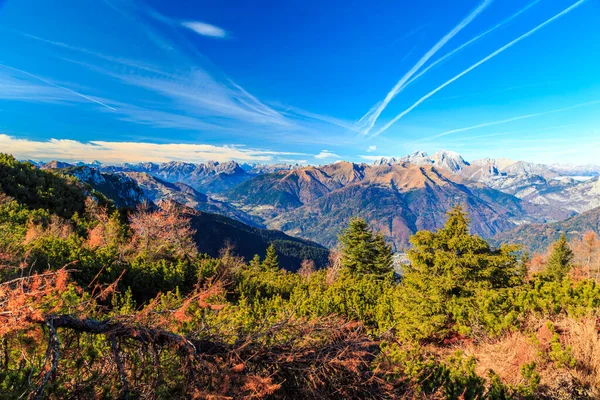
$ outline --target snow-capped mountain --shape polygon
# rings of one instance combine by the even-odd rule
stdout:
[[[455,152],[442,150],[435,153],[432,157],[433,165],[442,168],[444,168],[452,172],[459,174],[466,168],[471,165],[463,159],[459,154]]]
[[[443,150],[437,152],[430,157],[426,152],[421,151],[417,151],[409,155],[399,158],[392,157],[388,158],[381,158],[373,163],[375,166],[380,165],[404,163],[410,163],[414,165],[429,165],[441,168],[443,168],[455,173],[460,173],[464,168],[469,166],[470,164],[463,159],[458,153],[450,151]]]
[[[390,165],[398,163],[409,163],[415,165],[429,165],[449,171],[471,181],[482,183],[492,188],[517,197],[538,205],[545,205],[560,209],[566,212],[583,212],[600,205],[600,184],[597,179],[589,179],[600,174],[600,167],[589,165],[584,166],[562,165],[558,164],[548,165],[505,159],[496,159],[486,158],[468,162],[456,152],[442,150],[430,156],[421,150],[406,156],[398,158],[385,158],[375,161],[374,165]]]

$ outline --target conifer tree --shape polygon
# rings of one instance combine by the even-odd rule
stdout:
[[[250,268],[257,270],[259,270],[261,267],[261,263],[260,256],[257,254],[255,254],[255,255],[249,264]]]
[[[561,280],[568,274],[571,267],[571,262],[573,258],[573,253],[570,248],[565,234],[563,233],[557,242],[554,243],[552,253],[551,253],[545,273],[550,279],[557,281]]]
[[[520,260],[519,261],[519,275],[524,282],[527,278],[529,273],[529,268],[532,260],[531,257],[530,253],[528,251],[524,251],[521,256]]]
[[[406,267],[402,285],[399,314],[410,338],[422,338],[434,336],[443,336],[456,319],[455,312],[463,316],[468,315],[469,301],[480,291],[516,286],[522,282],[518,272],[518,264],[514,246],[506,246],[494,251],[485,240],[469,233],[469,219],[460,206],[455,208],[448,213],[448,219],[444,227],[436,232],[418,231],[411,239],[414,248],[407,253],[412,264]]]
[[[376,253],[374,261],[374,272],[381,274],[385,274],[391,272],[393,264],[393,254],[390,245],[386,243],[384,236],[379,232],[374,239],[375,253]]]
[[[262,261],[262,266],[263,270],[267,271],[271,270],[272,271],[279,270],[280,268],[278,261],[278,258],[276,250],[273,244],[272,244],[268,247],[267,251],[266,256],[263,262]]]
[[[383,275],[392,272],[392,255],[390,246],[386,244],[383,235],[379,234],[375,235],[369,227],[366,221],[360,218],[355,218],[350,221],[348,228],[339,237],[342,246],[341,251],[341,266],[355,273]]]

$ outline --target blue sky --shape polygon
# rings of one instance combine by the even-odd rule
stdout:
[[[417,2],[387,0],[273,1],[209,0],[132,1],[128,0],[80,1],[0,0],[0,149],[22,158],[118,162],[183,160],[192,161],[236,159],[240,161],[326,163],[341,159],[368,162],[379,156],[400,156],[415,151],[455,150],[470,160],[483,157],[505,157],[540,162],[599,163],[600,137],[600,0],[460,0],[456,1],[424,0]]]

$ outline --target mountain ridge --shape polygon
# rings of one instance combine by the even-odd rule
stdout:
[[[407,246],[408,237],[418,229],[433,229],[441,226],[450,207],[456,204],[464,204],[472,216],[474,230],[484,236],[491,236],[499,231],[509,229],[521,223],[544,220],[543,211],[513,196],[470,181],[443,169],[425,165],[419,166],[407,162],[392,164],[373,165],[340,162],[319,167],[308,167],[289,172],[263,175],[247,181],[223,194],[230,202],[250,213],[262,217],[268,226],[295,235],[308,238],[329,246],[334,245],[339,232],[352,216],[363,216],[377,229],[383,232],[396,249]]]
[[[507,243],[522,243],[527,250],[537,252],[543,252],[564,233],[569,239],[580,238],[586,231],[593,231],[600,235],[600,207],[598,207],[562,221],[546,224],[534,224],[524,225],[505,232],[497,234],[493,239],[496,244]]]

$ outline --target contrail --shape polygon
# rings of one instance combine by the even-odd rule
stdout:
[[[511,122],[535,117],[550,114],[566,111],[573,109],[596,104],[600,103],[600,100],[591,101],[557,109],[541,112],[519,116],[497,121],[490,122],[479,124],[473,126],[451,130],[438,134],[434,136],[423,139],[423,140],[427,140],[434,139],[456,133],[491,126],[498,125]]]
[[[405,83],[443,46],[480,14],[485,8],[491,4],[494,0],[484,0],[481,4],[431,48],[396,84],[381,103],[371,114],[367,113],[361,120],[361,121],[367,117],[368,125],[363,132],[364,135],[368,134],[373,127],[376,121],[392,99],[402,90]]]
[[[406,83],[405,87],[412,83],[432,68],[458,52],[490,33],[508,23],[541,1],[542,0],[534,0],[526,6],[507,18],[486,31],[468,41],[435,61],[420,72],[410,80]]]
[[[523,39],[531,35],[545,26],[571,11],[588,0],[580,0],[561,12],[557,14],[531,30],[503,46],[457,75],[422,97],[415,103],[407,109],[398,115],[379,130],[372,135],[377,136],[386,130],[396,122],[430,97],[445,87],[468,73],[506,50]]]
[[[116,111],[116,109],[91,97],[77,92],[71,89],[58,85],[40,77],[30,73],[7,65],[0,62],[0,65],[8,69],[24,74],[47,84],[54,87],[67,91],[75,95],[95,103],[105,107],[113,111]]]
[[[469,141],[475,139],[502,136],[514,134],[519,133],[544,132],[554,130],[575,126],[575,124],[566,124],[568,125],[563,125],[551,127],[543,128],[529,129],[513,131],[506,131],[497,133],[480,135],[460,138],[453,140],[458,142],[463,141]],[[414,144],[419,141],[415,141]]]

